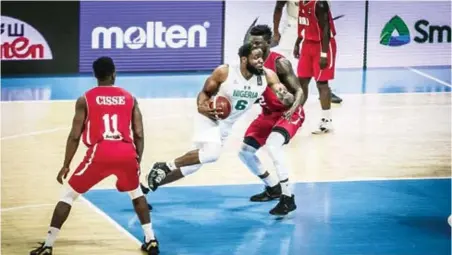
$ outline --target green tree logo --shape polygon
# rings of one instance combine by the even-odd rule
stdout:
[[[381,32],[380,39],[380,44],[387,46],[399,46],[407,44],[410,42],[410,33],[408,28],[406,24],[400,17],[396,15],[389,20],[384,27]],[[397,31],[398,35],[397,36],[393,36],[394,31]]]

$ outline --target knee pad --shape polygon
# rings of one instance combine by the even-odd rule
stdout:
[[[281,134],[284,138],[285,141],[284,144],[288,144],[291,138],[290,139],[290,135],[289,133],[285,128],[278,126],[277,126],[272,129],[272,132],[275,132]]]
[[[199,159],[201,164],[209,163],[214,162],[220,157],[221,152],[222,148],[220,144],[208,144],[204,146],[199,150]]]
[[[246,143],[243,143],[241,149],[239,152],[239,158],[243,160],[247,158],[252,157],[257,151],[257,149],[250,145]]]
[[[261,147],[261,145],[254,137],[248,136],[244,138],[243,142],[244,144],[252,147],[257,150]]]
[[[183,176],[187,176],[195,172],[201,168],[202,164],[196,164],[198,165],[194,165],[183,167],[181,167],[180,170]]]
[[[142,191],[140,186],[139,186],[134,190],[128,192],[128,193],[131,199],[131,200],[135,200],[135,199],[140,197],[144,195]]]
[[[62,196],[59,201],[66,203],[72,206],[73,202],[77,199],[80,194],[74,190],[68,185],[67,187],[63,188]]]

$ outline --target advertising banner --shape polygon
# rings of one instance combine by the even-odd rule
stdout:
[[[390,67],[451,65],[451,1],[395,1],[391,2],[375,1],[369,1],[369,8],[368,50],[367,63],[368,67]]]
[[[23,74],[43,74],[76,73],[78,60],[78,2],[2,2],[1,21],[1,47],[2,75]]]
[[[359,68],[363,66],[364,43],[365,11],[365,1],[330,1],[331,10],[335,19],[337,48],[337,68]],[[225,46],[224,50],[225,62],[238,61],[237,52],[249,27],[253,24],[266,24],[273,28],[273,17],[276,1],[226,1],[225,12]],[[274,48],[282,53],[287,57],[291,57],[297,34],[298,1],[287,1],[283,11],[283,15],[279,29],[281,36],[280,45]]]
[[[136,72],[145,71],[190,71],[211,70],[222,63],[223,25],[224,3],[220,1],[210,2],[204,2],[182,1],[178,2],[168,1],[134,2],[96,2],[82,1],[80,9],[80,59],[79,68],[80,72],[92,72],[92,61],[101,56],[109,56],[113,58],[119,71]]]

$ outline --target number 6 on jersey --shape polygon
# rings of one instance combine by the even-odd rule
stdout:
[[[238,100],[235,106],[235,109],[238,110],[243,110],[247,107],[248,103],[248,101],[244,100]]]

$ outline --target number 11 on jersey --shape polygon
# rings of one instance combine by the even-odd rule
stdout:
[[[109,114],[104,114],[102,118],[103,118],[104,124],[104,130],[105,130],[103,134],[104,139],[109,140],[117,140],[121,139],[121,135],[119,131],[118,130],[118,118],[117,114],[114,114],[110,116]]]

